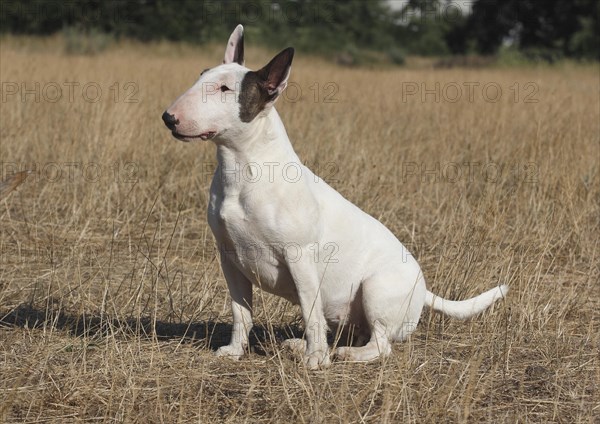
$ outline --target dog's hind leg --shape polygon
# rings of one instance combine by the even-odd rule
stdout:
[[[386,332],[385,325],[377,320],[371,328],[371,338],[365,345],[360,347],[346,346],[335,349],[334,354],[337,360],[348,361],[371,361],[383,356],[388,356],[391,352],[391,345]]]
[[[397,273],[387,273],[370,279],[363,283],[363,306],[365,323],[370,329],[370,338],[366,345],[361,347],[340,347],[335,350],[334,354],[337,359],[349,361],[371,361],[383,356],[388,356],[391,352],[391,341],[405,339],[416,327],[424,302],[426,289],[424,282],[417,272],[415,278],[406,278],[399,280],[393,276]]]

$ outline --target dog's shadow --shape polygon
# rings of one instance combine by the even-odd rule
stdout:
[[[38,307],[24,302],[17,307],[6,311],[0,311],[0,327],[41,328],[46,328],[50,327],[67,333],[74,337],[87,337],[95,339],[110,336],[121,337],[131,336],[145,339],[154,339],[160,342],[175,340],[196,345],[201,348],[215,350],[219,347],[229,343],[233,324],[211,320],[201,322],[179,323],[154,320],[148,317],[136,318],[114,318],[97,315],[77,314],[72,314],[59,309]],[[250,335],[250,345],[253,352],[262,355],[266,355],[273,343],[279,343],[288,338],[301,338],[304,330],[297,324],[290,325],[270,326],[254,325]]]

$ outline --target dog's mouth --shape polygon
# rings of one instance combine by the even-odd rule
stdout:
[[[196,135],[186,135],[175,132],[177,131],[172,131],[172,135],[179,140],[188,142],[200,139],[205,141],[211,139],[215,137],[217,133],[216,131],[210,131],[206,132]]]

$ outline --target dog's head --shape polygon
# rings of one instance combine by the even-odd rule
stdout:
[[[229,38],[222,64],[202,72],[197,82],[177,99],[163,114],[162,118],[165,124],[176,138],[185,141],[213,139],[215,142],[233,140],[242,136],[252,123],[267,113],[286,87],[294,52],[294,48],[287,48],[275,56],[268,64],[258,71],[252,71],[244,66],[243,26],[238,25]]]

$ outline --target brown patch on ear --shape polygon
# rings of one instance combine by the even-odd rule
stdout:
[[[252,121],[265,107],[268,103],[274,99],[275,95],[270,95],[265,87],[265,82],[261,76],[259,76],[257,72],[249,71],[244,77],[241,84],[241,88],[239,96],[240,111],[239,114],[241,121],[247,123]]]
[[[265,81],[265,86],[271,95],[275,91],[287,76],[294,56],[294,48],[287,48],[275,56],[266,66],[259,70],[257,72],[261,78]]]
[[[294,48],[287,48],[274,57],[266,66],[257,71],[249,71],[243,78],[239,97],[240,111],[240,118],[242,122],[250,122],[264,109],[266,105],[274,100],[278,95],[278,89],[288,75],[294,53]]]

